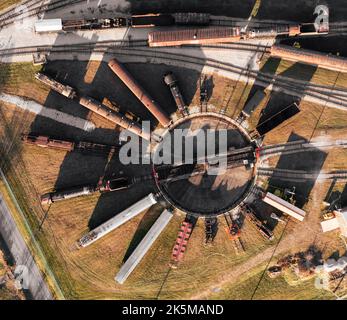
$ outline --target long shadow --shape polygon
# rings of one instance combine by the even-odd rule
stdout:
[[[317,178],[328,154],[318,149],[314,149],[313,151],[290,154],[281,156],[276,166],[276,169],[301,170],[315,173]],[[287,181],[279,179],[275,177],[271,177],[269,180],[269,184],[268,191],[273,193],[277,189],[283,192],[286,188],[292,191],[295,186],[295,205],[301,209],[307,202],[313,187],[314,187],[316,180],[300,181]],[[273,212],[280,215],[280,213],[273,208],[264,203],[263,204],[264,210],[261,210],[264,219],[269,221],[273,220],[268,216]],[[300,140],[308,141],[306,139],[294,133],[289,136],[288,142]],[[275,227],[277,225],[277,221],[272,221],[271,225]]]
[[[110,69],[105,62],[91,66],[89,57],[84,53],[83,61],[78,57],[72,61],[68,60],[49,61],[44,68],[44,72],[54,77],[59,81],[76,89],[79,95],[88,95],[100,101],[106,98],[118,107],[122,113],[129,112],[144,120],[150,120],[153,128],[158,123],[153,116]],[[122,176],[137,177],[151,174],[151,165],[121,165],[117,153],[110,158],[72,152],[67,154],[61,166],[58,178],[53,189],[60,189],[85,184],[96,184],[101,177],[107,178]],[[201,74],[199,71],[163,65],[154,65],[147,63],[125,63],[125,66],[133,76],[163,108],[168,115],[176,111],[176,107],[170,91],[163,81],[163,75],[170,71],[174,72],[178,80],[181,91],[187,104],[191,103],[197,87],[198,80]],[[94,228],[120,212],[151,192],[157,192],[154,181],[139,183],[126,190],[112,193],[103,193],[99,198],[88,223],[90,229]],[[91,132],[87,132],[71,127],[58,124],[38,116],[30,127],[32,132],[78,141],[83,139],[99,143],[115,144],[118,140],[118,131],[110,129],[98,128]],[[71,101],[51,90],[44,104],[47,107],[86,119],[90,119],[90,112],[75,101]],[[64,35],[57,35],[56,46],[64,41]],[[83,38],[76,39],[79,35],[75,34],[76,42],[87,41]],[[94,36],[89,42],[95,42],[99,39]],[[129,34],[139,32],[136,30],[130,29]],[[55,60],[60,58],[54,55],[50,57]],[[106,54],[105,61],[112,55]]]
[[[276,58],[269,58],[265,63],[260,69],[259,72],[274,76],[280,64],[281,60],[282,59]],[[257,91],[264,91],[264,86],[260,84],[262,82],[261,77],[257,76],[251,89],[248,95],[248,97],[245,103],[245,107],[249,101],[250,101]],[[253,113],[258,106],[257,107],[256,105],[252,111]]]
[[[343,208],[347,207],[347,184],[346,184],[341,194],[340,195],[340,204],[341,208]]]
[[[0,233],[0,250],[3,254],[4,258],[6,262],[9,266],[14,266],[15,264],[15,260],[6,243],[4,239]]]
[[[266,105],[261,112],[261,115],[258,124],[262,123],[274,115],[278,113],[284,109],[294,101],[299,105],[302,97],[305,91],[305,86],[302,86],[300,90],[296,93],[300,96],[299,97],[286,94],[282,92],[272,91]],[[317,66],[311,66],[298,63],[294,63],[291,67],[287,69],[283,72],[278,75],[283,76],[296,80],[298,73],[300,76],[299,80],[309,82],[312,78],[317,69]],[[276,86],[276,81],[274,84],[274,89]]]
[[[59,60],[58,56],[50,55],[43,71],[63,83],[71,86],[76,89],[79,95],[87,95],[101,101],[106,98],[119,107],[122,112],[131,112],[143,120],[151,120],[152,126],[156,125],[156,121],[146,108],[140,103],[104,62],[94,66],[90,66],[90,57],[84,52],[82,61],[79,54],[72,60]],[[110,178],[124,175],[134,177],[151,174],[151,167],[147,165],[121,165],[117,153],[110,158],[100,156],[71,152],[66,155],[60,167],[58,177],[52,189],[60,189],[78,185],[96,183],[100,177]],[[160,64],[154,65],[147,63],[126,63],[125,66],[133,76],[163,108],[168,115],[176,111],[176,107],[170,91],[163,81],[164,74],[171,70],[176,76],[185,101],[189,106],[197,90],[202,69],[194,70]],[[157,192],[156,186],[153,181],[134,185],[128,190],[112,193],[101,194],[89,220],[88,227],[92,229],[114,216],[151,192]],[[41,115],[37,115],[31,126],[31,131],[39,134],[77,141],[86,140],[98,143],[114,144],[118,142],[119,131],[100,127],[90,132],[85,131],[47,119]],[[45,107],[85,119],[90,121],[90,112],[75,101],[71,101],[51,90],[44,103]],[[136,232],[125,255],[124,260],[128,257],[153,223],[157,216],[148,212],[140,223]],[[177,11],[197,11],[182,2]],[[152,11],[151,3],[142,3],[138,3],[145,12]],[[54,45],[64,44],[64,35],[58,35]],[[85,42],[86,39],[75,34],[76,42]],[[164,11],[161,2],[157,12]],[[211,90],[210,95],[212,95],[213,83],[211,78]],[[95,42],[99,39],[95,37],[89,42]],[[232,8],[237,10],[237,6],[232,4]],[[137,30],[130,30],[128,34],[131,34]],[[133,12],[138,9],[131,7]],[[68,239],[72,242],[78,239]],[[253,1],[249,1],[249,8]],[[221,188],[226,190],[226,185]],[[90,77],[91,68],[93,73]],[[241,12],[237,14],[242,17]],[[131,5],[135,1],[130,1]]]
[[[313,50],[323,52],[329,54],[335,54],[333,55],[339,54],[340,56],[347,57],[347,49],[346,45],[347,37],[343,35],[339,36],[331,36],[324,38],[324,41],[322,41],[322,38],[318,37],[294,39],[286,39],[281,41],[281,44],[292,46],[296,43],[298,43],[302,49]]]
[[[161,203],[158,203],[150,208],[145,214],[138,225],[137,230],[136,230],[130,243],[124,256],[123,261],[124,262],[129,258],[133,251],[134,251],[141,241],[144,238],[148,231],[160,215],[163,210],[163,207]]]

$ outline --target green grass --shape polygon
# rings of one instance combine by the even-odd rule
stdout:
[[[254,270],[249,272],[251,276],[242,280],[235,285],[223,288],[220,292],[211,296],[212,299],[218,299],[222,298],[232,300],[249,300],[254,293],[253,299],[258,300],[310,300],[333,299],[334,295],[327,291],[315,288],[313,279],[302,281],[297,285],[293,286],[287,283],[283,276],[272,278],[268,277],[266,273],[256,291],[255,290],[258,284],[263,271],[264,266],[258,267]]]
[[[35,73],[39,71],[43,67],[39,66],[35,66],[31,63],[14,63],[10,64],[0,64],[0,86],[5,86],[3,85],[9,86],[14,85],[12,86],[19,85],[25,83],[32,82],[34,78]]]
[[[35,240],[40,244],[41,249],[43,252],[47,263],[53,272],[55,277],[60,277],[59,285],[63,287],[63,292],[70,293],[73,291],[71,287],[71,281],[68,273],[65,272],[65,268],[62,264],[64,260],[59,256],[59,252],[53,248],[51,246],[48,239],[52,237],[43,231],[45,230],[39,231],[39,221],[30,204],[26,196],[26,192],[21,183],[21,179],[13,168],[9,167],[6,174],[9,183],[19,205],[28,223],[30,228],[34,233]],[[14,208],[11,208],[12,213],[14,214],[18,225],[21,231],[22,235],[29,237],[25,225]],[[36,262],[45,270],[44,262],[40,259],[36,248],[30,239],[28,245],[35,254]],[[11,201],[7,194],[5,187],[1,186],[1,191],[9,201]],[[54,293],[56,288],[50,283]],[[74,298],[73,296],[69,296],[69,298]]]
[[[234,256],[231,244],[221,241],[211,248],[202,246],[203,232],[203,222],[199,223],[190,241],[187,254],[179,269],[171,271],[166,280],[171,250],[175,239],[181,218],[175,217],[160,238],[154,245],[139,266],[123,286],[114,285],[113,276],[119,268],[124,251],[112,251],[102,244],[87,249],[78,255],[70,253],[60,244],[64,244],[52,230],[68,226],[62,219],[61,215],[66,214],[66,203],[60,210],[58,203],[55,208],[50,211],[50,221],[44,225],[42,231],[35,233],[36,240],[40,243],[43,252],[67,299],[145,299],[156,298],[162,284],[163,286],[159,298],[166,299],[189,298],[192,293],[196,293],[215,283],[222,275],[233,272],[234,268],[256,254],[264,250],[271,244],[260,241],[255,237],[249,240],[246,254],[239,256]],[[37,231],[42,211],[34,204],[33,197],[36,185],[26,175],[26,162],[21,159],[22,150],[19,140],[14,157],[7,159],[7,170],[6,175],[18,201],[27,219],[32,230]],[[255,298],[260,299],[310,299],[331,298],[326,293],[315,289],[309,280],[297,286],[289,286],[283,278],[270,279],[266,276],[263,280]],[[33,75],[40,69],[29,64],[0,65],[0,86],[14,90],[20,90],[23,85],[30,87],[33,82]],[[211,298],[242,299],[250,299],[264,266],[260,266],[253,270],[249,270],[239,281],[237,285],[227,285],[218,293],[213,294]],[[100,241],[113,247],[119,245],[116,232]],[[152,221],[148,221],[139,231],[137,242],[148,228]],[[75,203],[81,200],[71,200],[68,205],[76,209]],[[93,269],[94,264],[97,259],[102,260],[103,265],[98,265]],[[236,104],[240,94],[236,94],[232,104]],[[280,233],[282,229],[276,228],[276,239]],[[125,245],[130,245],[131,237],[123,235],[130,240]],[[83,200],[82,206],[87,206],[86,200]],[[68,235],[64,235],[63,241],[67,239]],[[9,123],[9,132],[13,129]],[[240,85],[241,92],[244,85]],[[108,239],[114,240],[111,244]],[[251,86],[246,86],[247,91]]]

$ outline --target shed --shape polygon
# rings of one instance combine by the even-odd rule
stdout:
[[[335,218],[327,220],[322,221],[321,223],[322,231],[324,232],[328,232],[339,228],[339,224],[337,219],[335,216]]]

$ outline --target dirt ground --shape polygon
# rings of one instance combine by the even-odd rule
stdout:
[[[204,245],[204,222],[199,220],[194,230],[184,259],[177,270],[171,270],[168,266],[173,245],[183,216],[177,214],[124,285],[116,285],[113,279],[125,258],[130,254],[160,213],[160,205],[153,207],[89,247],[77,251],[75,243],[88,229],[99,224],[155,189],[153,185],[139,185],[130,190],[101,196],[97,194],[56,203],[49,208],[41,208],[38,196],[55,188],[96,181],[105,172],[118,174],[122,171],[131,175],[146,173],[150,169],[140,166],[135,168],[119,167],[114,158],[109,162],[104,157],[50,150],[21,144],[18,137],[22,132],[35,131],[42,134],[72,139],[90,139],[97,142],[114,143],[119,133],[112,124],[89,114],[79,105],[70,103],[26,76],[19,82],[20,71],[11,71],[9,77],[3,80],[2,91],[21,95],[35,100],[48,107],[90,119],[97,124],[98,129],[92,133],[87,133],[49,121],[39,116],[35,117],[8,105],[1,105],[1,134],[4,146],[11,146],[9,155],[11,164],[7,172],[13,185],[44,248],[45,252],[67,298],[74,299],[124,299],[157,298],[161,299],[196,298],[235,298],[235,284],[241,277],[245,281],[258,275],[275,251],[275,258],[314,244],[328,257],[337,250],[341,256],[345,249],[342,240],[334,233],[323,235],[320,231],[320,204],[330,187],[329,183],[315,183],[305,190],[304,209],[308,212],[308,216],[303,223],[289,222],[284,231],[284,224],[279,224],[274,228],[275,240],[268,242],[246,221],[242,230],[242,238],[247,252],[238,254],[225,231],[226,225],[224,218],[219,219],[219,231],[212,245]],[[81,92],[99,99],[106,97],[123,108],[127,108],[145,119],[148,113],[108,70],[106,66],[91,62],[87,65],[57,61],[47,66],[46,71],[75,87]],[[347,124],[343,112],[301,102],[301,113],[278,127],[266,136],[264,144],[284,142],[299,136],[309,140],[311,136],[334,139],[342,137],[346,132]],[[190,105],[198,105],[197,83],[200,75],[195,71],[158,65],[126,65],[154,97],[170,113],[176,111],[169,91],[162,82],[162,75],[169,70],[174,71],[177,76],[185,98]],[[251,90],[250,86],[212,75],[209,88],[211,105],[226,110],[226,114],[235,117],[241,110]],[[332,150],[328,152],[317,150],[318,157],[302,160],[308,167],[317,164],[319,168],[344,168],[345,150]],[[255,112],[250,122],[251,127],[256,125],[261,116],[261,111],[270,99],[270,92],[269,97]],[[276,97],[272,107],[282,107],[288,97]],[[292,161],[289,157],[273,160],[273,165],[286,165]],[[295,293],[283,285],[283,290],[288,290],[287,298],[295,297]],[[26,71],[28,75],[38,70],[27,67]],[[283,231],[284,235],[278,247],[276,245]],[[249,286],[249,294],[255,286],[254,281]],[[270,280],[266,280],[263,285],[271,287]],[[57,73],[60,69],[69,70],[68,73]],[[291,187],[287,182],[280,187]],[[310,298],[317,298],[315,292]],[[304,287],[308,291],[314,288]],[[38,226],[43,222],[41,230]]]
[[[13,274],[13,267],[10,266],[11,259],[8,255],[7,251],[4,246],[3,240],[0,235],[0,300],[21,300],[25,299],[24,293],[22,291],[15,288]]]
[[[2,10],[6,10],[9,7],[15,4],[20,2],[20,0],[3,0],[2,2],[1,0],[0,9],[0,13]]]

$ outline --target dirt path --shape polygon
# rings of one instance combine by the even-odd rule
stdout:
[[[318,214],[316,213],[320,202],[313,199],[313,203],[315,203],[315,207],[310,209],[311,213],[307,217],[307,219],[301,224],[289,220],[287,229],[295,228],[288,233],[290,234],[284,235],[277,249],[275,244],[272,246],[259,253],[245,262],[235,267],[229,272],[227,272],[208,288],[206,290],[202,291],[197,294],[190,297],[190,299],[209,299],[209,296],[213,293],[212,289],[217,287],[221,288],[226,285],[230,285],[236,283],[242,275],[248,272],[264,262],[268,262],[274,251],[276,249],[275,255],[286,253],[291,249],[299,247],[304,248],[315,242],[317,235],[321,233]]]

